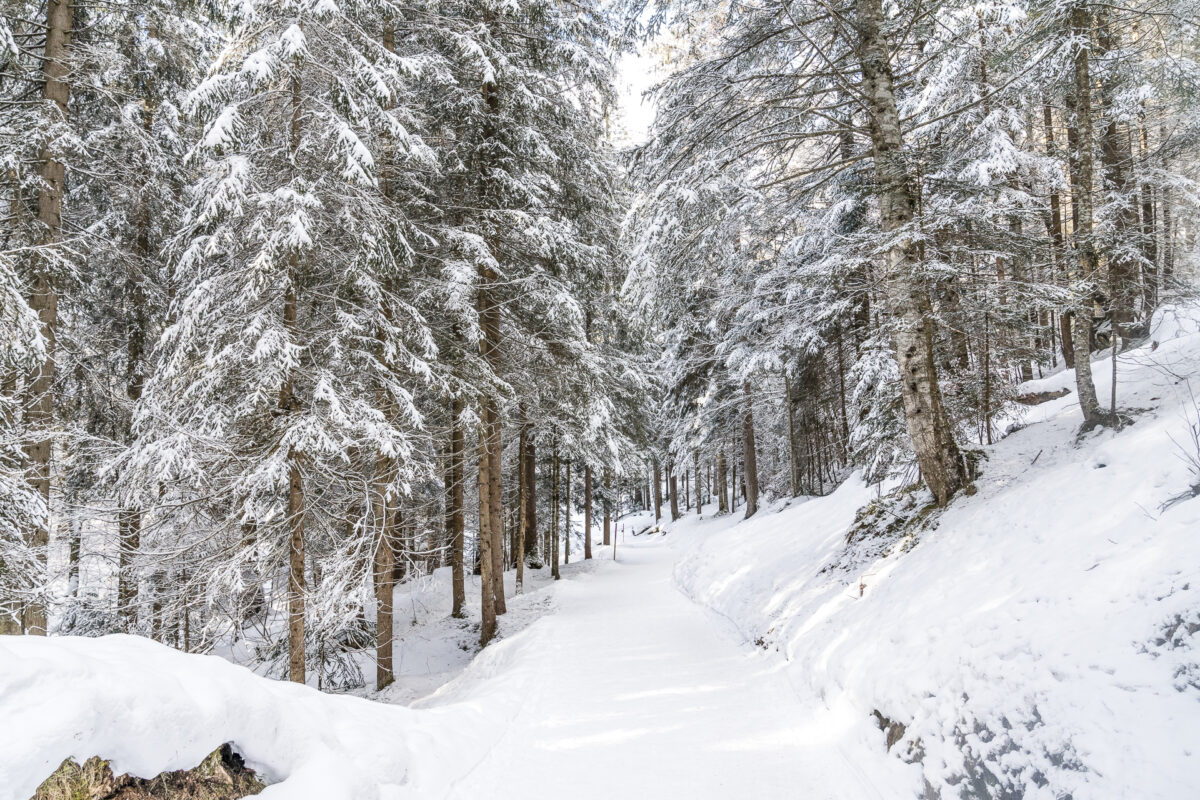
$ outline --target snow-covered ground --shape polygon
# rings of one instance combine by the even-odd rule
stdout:
[[[1200,398],[1200,341],[1193,318],[1167,308],[1154,328],[1153,342],[1118,357],[1119,407],[1135,410],[1133,424],[1118,432],[1102,430],[1076,440],[1080,417],[1074,393],[1031,409],[1023,428],[988,449],[976,496],[958,498],[930,529],[897,540],[880,555],[848,557],[845,536],[858,508],[874,499],[875,491],[853,479],[831,495],[733,526],[721,520],[680,523],[673,534],[689,540],[675,575],[690,596],[732,621],[745,637],[779,653],[798,692],[842,713],[856,743],[873,724],[872,711],[907,727],[891,751],[893,761],[924,754],[903,779],[913,797],[927,780],[947,799],[969,788],[972,797],[1055,798],[1179,798],[1200,796],[1200,640],[1189,633],[1200,628],[1200,498],[1160,508],[1200,479],[1180,457],[1192,446],[1187,427],[1198,420],[1192,388]],[[1073,387],[1073,370],[1027,385],[1029,392]],[[1112,361],[1102,358],[1093,364],[1100,398],[1109,398]],[[879,761],[884,735],[876,729],[872,745],[857,751],[859,762]]]
[[[477,797],[914,798],[919,796],[1167,800],[1200,796],[1200,665],[1193,633],[1200,630],[1200,498],[1162,506],[1200,480],[1180,456],[1197,413],[1187,380],[1200,374],[1200,334],[1188,315],[1174,319],[1168,310],[1155,325],[1154,343],[1119,357],[1120,405],[1134,411],[1132,426],[1075,437],[1080,417],[1072,394],[1031,409],[1022,428],[988,449],[975,495],[958,499],[928,526],[846,546],[846,531],[879,491],[852,479],[832,495],[764,509],[756,518],[687,516],[663,533],[632,536],[647,520],[627,520],[615,563],[606,548],[549,587],[536,580],[502,625],[503,638],[469,662],[472,632],[447,619],[440,577],[397,599],[401,679],[379,702],[270,681],[214,656],[185,655],[136,638],[0,638],[0,800],[23,800],[66,756],[111,758],[115,770],[147,775],[192,765],[227,740],[271,783],[263,797],[336,799]],[[1069,371],[1034,383],[1031,392],[1073,386]],[[1107,399],[1111,363],[1096,361],[1097,389]],[[890,751],[875,712],[894,724]]]

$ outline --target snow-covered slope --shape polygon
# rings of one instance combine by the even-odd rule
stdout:
[[[746,639],[780,651],[798,692],[820,697],[827,708],[843,710],[848,725],[873,729],[877,754],[886,746],[873,711],[905,728],[890,757],[911,760],[912,792],[939,790],[942,797],[1082,798],[1179,798],[1200,796],[1200,638],[1190,635],[1200,628],[1200,498],[1161,510],[1162,504],[1200,481],[1181,457],[1198,413],[1187,380],[1200,378],[1200,339],[1193,317],[1169,309],[1157,318],[1152,343],[1118,358],[1119,405],[1135,412],[1132,426],[1076,438],[1080,417],[1073,394],[1031,409],[1022,428],[988,449],[976,495],[958,498],[929,530],[846,546],[846,535],[859,507],[875,499],[876,491],[852,479],[833,494],[729,527],[725,520],[683,521],[672,532],[685,542],[675,579],[690,596],[733,621]],[[1030,392],[1073,387],[1073,372],[1031,383]],[[1111,361],[1095,361],[1098,393],[1108,398]]]

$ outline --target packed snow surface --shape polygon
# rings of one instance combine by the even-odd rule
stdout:
[[[270,784],[263,797],[338,800],[469,797],[914,798],[919,796],[1165,800],[1200,796],[1200,665],[1195,634],[1200,628],[1200,501],[1188,489],[1200,480],[1185,459],[1198,410],[1187,381],[1200,373],[1200,337],[1192,315],[1169,309],[1157,317],[1151,342],[1118,358],[1119,396],[1133,424],[1077,437],[1079,415],[1073,393],[1029,410],[1024,426],[986,450],[976,491],[910,529],[899,528],[846,545],[861,508],[901,508],[853,477],[831,496],[768,505],[754,518],[691,514],[662,532],[633,536],[648,520],[628,521],[614,561],[610,550],[514,603],[516,624],[466,666],[448,655],[465,631],[448,629],[410,652],[447,653],[381,702],[268,680],[215,656],[187,655],[125,635],[93,639],[0,638],[0,800],[25,800],[64,758],[108,757],[116,770],[146,776],[195,765],[221,742],[230,742]],[[1029,384],[1029,392],[1074,387],[1069,371]],[[1111,362],[1095,361],[1098,394],[1108,398]],[[443,678],[449,682],[407,707],[399,705]],[[433,636],[420,626],[406,632],[398,620],[398,636]],[[890,750],[879,718],[892,727]]]

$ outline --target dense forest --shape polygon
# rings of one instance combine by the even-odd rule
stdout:
[[[981,453],[1013,425],[1022,382],[1072,368],[1085,430],[1127,424],[1116,375],[1100,397],[1090,362],[1145,340],[1155,309],[1192,292],[1200,195],[1200,22],[1194,0],[1015,0],[681,1],[665,5],[548,0],[309,0],[106,3],[0,1],[0,633],[139,634],[188,652],[207,652],[255,627],[253,661],[274,676],[338,689],[392,681],[395,587],[449,566],[455,617],[463,616],[471,575],[479,575],[478,642],[488,645],[505,610],[504,572],[552,571],[609,543],[618,517],[642,509],[669,520],[716,502],[715,513],[753,517],[768,500],[828,494],[857,470],[866,481],[922,482],[937,507],[974,493]],[[618,64],[640,46],[660,64],[648,140],[630,142],[619,111]],[[367,650],[378,674],[362,675],[352,655]]]

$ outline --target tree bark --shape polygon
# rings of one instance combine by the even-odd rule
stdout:
[[[604,474],[604,493],[602,502],[603,510],[603,546],[608,547],[611,543],[611,506],[610,502],[611,484],[611,471],[606,467]]]
[[[558,525],[560,510],[560,463],[556,441],[554,445],[552,460],[552,510],[550,530],[550,553],[552,577],[556,580],[560,579],[558,533]]]
[[[465,474],[464,455],[465,447],[463,430],[460,423],[460,416],[463,410],[463,401],[457,396],[451,400],[448,456],[445,482],[446,496],[446,526],[450,542],[452,586],[452,617],[464,618],[465,594],[464,555],[464,484]]]
[[[671,508],[672,521],[676,521],[680,518],[680,514],[678,500],[678,478],[673,468],[673,464],[669,463],[667,468],[669,485],[670,504]]]
[[[654,495],[653,499],[654,503],[655,522],[657,523],[661,518],[662,498],[662,478],[660,464],[656,457],[653,461]]]
[[[486,645],[495,635],[495,616],[505,612],[503,581],[503,524],[501,516],[501,425],[497,400],[489,388],[481,399],[481,448],[479,456],[479,491],[481,591],[484,596],[481,644]],[[478,267],[477,315],[481,333],[480,354],[494,376],[499,377],[500,343],[499,307],[493,296],[494,284],[499,276],[491,266],[481,263]],[[494,121],[500,114],[499,88],[493,74],[488,74],[481,83],[481,97],[486,110],[481,135],[484,143],[490,147],[496,134]],[[488,159],[482,155],[479,171],[482,204],[485,209],[501,202]],[[485,14],[485,26],[490,28],[492,23],[490,16]],[[496,255],[496,246],[489,240],[489,250]]]
[[[41,496],[46,508],[50,509],[52,441],[58,311],[58,297],[50,259],[43,256],[36,258],[29,306],[38,316],[41,333],[45,339],[45,359],[29,377],[24,413],[27,440],[24,449],[28,464],[29,484]],[[43,65],[43,98],[57,120],[65,120],[70,97],[69,83],[70,35],[73,22],[72,0],[48,0],[46,8],[46,35]],[[62,239],[62,205],[65,180],[65,166],[54,151],[54,141],[46,139],[39,154],[39,175],[41,182],[37,196],[41,243],[52,247]],[[31,599],[22,604],[22,631],[27,634],[45,635],[47,631],[47,613],[43,600]],[[45,549],[49,542],[49,519],[29,532],[29,542],[37,550],[38,565],[45,566]]]
[[[306,641],[305,609],[306,593],[304,522],[306,505],[301,467],[302,454],[290,448],[287,457],[289,467],[287,512],[286,521],[289,537],[288,617],[289,680],[304,684],[306,680]],[[288,281],[284,299],[283,326],[293,344],[298,340],[298,301],[299,255],[294,252],[289,256]],[[302,88],[299,76],[293,75],[291,83],[290,153],[294,156],[301,144]],[[288,374],[279,393],[279,408],[286,420],[298,407],[294,393],[294,374]]]
[[[757,512],[759,492],[757,470],[752,398],[750,385],[747,381],[744,386],[745,403],[743,413],[743,462],[744,466],[743,473],[746,489],[746,501],[745,518],[750,518]]]
[[[703,486],[699,456],[699,452],[697,450],[694,454],[694,469],[695,491],[697,514],[701,515],[703,507]]]
[[[524,586],[524,559],[527,523],[527,497],[529,490],[527,482],[527,470],[526,465],[528,442],[528,425],[522,424],[519,432],[517,466],[518,478],[517,519],[517,540],[516,545],[513,549],[513,557],[516,572],[515,581],[515,592],[522,595]]]
[[[583,559],[588,560],[592,558],[592,532],[591,528],[592,520],[592,473],[590,465],[585,465],[584,486],[584,519],[585,537],[584,544],[585,550]]]
[[[965,466],[942,401],[934,357],[934,326],[931,302],[918,273],[918,252],[911,239],[898,240],[886,255],[885,287],[891,311],[896,323],[892,341],[901,377],[901,390],[907,426],[924,480],[939,505],[944,505],[967,482]],[[882,0],[856,0],[858,47],[862,76],[862,90],[868,109],[876,179],[876,193],[883,231],[894,235],[912,224],[916,215],[916,186],[904,156],[900,120],[894,88],[889,44],[883,32],[884,15]]]
[[[479,527],[477,542],[477,549],[479,554],[481,593],[481,646],[486,646],[495,635],[496,619],[492,553],[493,545],[489,496],[491,483],[488,476],[490,461],[488,457],[489,438],[489,427],[485,413],[485,419],[481,425],[478,463]]]
[[[1129,135],[1118,122],[1113,111],[1114,96],[1119,90],[1119,77],[1109,76],[1103,83],[1100,92],[1102,115],[1108,121],[1101,135],[1101,157],[1103,166],[1105,196],[1111,198],[1118,206],[1113,220],[1114,246],[1107,254],[1109,296],[1113,336],[1126,341],[1134,335],[1134,299],[1138,294],[1137,287],[1138,263],[1134,254],[1140,249],[1134,239],[1140,235],[1140,219],[1136,194],[1130,176],[1133,158]],[[1111,23],[1107,9],[1101,5],[1097,28],[1099,49],[1102,56],[1121,48],[1120,34]],[[1119,70],[1113,72],[1119,76]]]
[[[1065,245],[1063,229],[1063,219],[1060,196],[1057,191],[1052,190],[1049,197],[1050,213],[1049,231],[1051,239],[1051,256],[1064,285],[1068,282],[1067,269],[1065,263]],[[1061,350],[1066,368],[1074,368],[1074,351],[1071,330],[1072,312],[1067,310],[1060,313],[1059,317]],[[1049,104],[1043,104],[1043,121],[1048,156],[1057,157],[1057,148],[1055,142],[1052,111]]]
[[[305,603],[306,587],[305,564],[304,517],[305,504],[303,483],[298,454],[289,451],[289,484],[287,514],[287,523],[289,534],[288,623],[289,680],[300,683],[306,683]]]
[[[563,564],[569,564],[570,550],[571,516],[571,505],[570,501],[571,481],[571,461],[568,459],[566,463],[564,487],[564,553]]]
[[[525,465],[526,473],[525,481],[527,489],[526,501],[527,505],[525,520],[525,538],[524,555],[528,556],[536,546],[537,528],[537,495],[536,472],[536,447],[531,436],[527,436],[527,449]]]
[[[719,513],[729,513],[728,476],[728,469],[724,449],[718,451],[717,460],[717,478],[718,500],[718,509]]]
[[[1073,210],[1075,215],[1072,237],[1075,251],[1076,281],[1079,296],[1072,326],[1077,392],[1085,428],[1091,428],[1104,422],[1093,380],[1090,359],[1091,348],[1092,286],[1098,266],[1098,256],[1093,238],[1093,171],[1094,167],[1090,64],[1091,18],[1086,5],[1078,4],[1073,7],[1070,17],[1071,31],[1077,41],[1087,43],[1078,47],[1073,60],[1073,86],[1070,102],[1073,113],[1076,144],[1069,160],[1071,169]]]
[[[783,377],[785,393],[784,407],[787,423],[789,445],[788,449],[789,457],[789,487],[791,496],[796,498],[800,493],[800,477],[797,450],[798,446],[794,421],[793,404],[793,395],[791,381],[785,371]]]
[[[395,555],[392,539],[392,510],[388,501],[388,482],[391,465],[391,459],[379,458],[376,469],[376,481],[372,501],[372,523],[378,532],[373,562],[373,585],[376,604],[376,635],[377,665],[376,690],[382,690],[393,682],[393,612],[395,577],[394,561]]]

